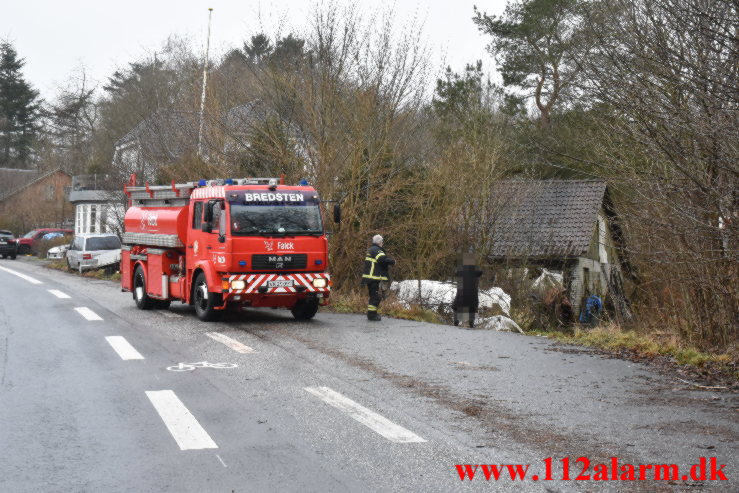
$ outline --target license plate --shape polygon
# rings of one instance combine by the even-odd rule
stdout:
[[[7,245],[7,242],[5,241],[0,241],[0,245]]]
[[[268,288],[289,287],[293,287],[295,281],[291,280],[275,280],[273,281],[269,281],[267,282],[267,286]]]

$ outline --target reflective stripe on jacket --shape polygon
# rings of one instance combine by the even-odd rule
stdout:
[[[362,283],[364,284],[375,281],[384,281],[388,280],[388,271],[387,266],[395,264],[395,260],[385,254],[384,250],[380,246],[373,244],[369,248],[365,258],[364,267],[364,272],[362,278]]]

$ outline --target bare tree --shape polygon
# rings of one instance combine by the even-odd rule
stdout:
[[[603,0],[589,18],[593,37],[598,40],[598,50],[580,63],[587,76],[589,98],[601,104],[599,142],[602,170],[619,187],[624,226],[643,284],[644,307],[693,341],[724,344],[737,338],[737,278],[739,274],[737,244],[739,149],[739,77],[739,6],[732,0]]]

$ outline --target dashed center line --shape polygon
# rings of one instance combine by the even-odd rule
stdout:
[[[53,289],[49,289],[48,292],[49,292],[58,298],[63,299],[70,299],[71,297],[65,293],[61,291]]]
[[[227,336],[217,332],[209,332],[205,334],[211,338],[217,341],[222,343],[235,351],[243,354],[256,353],[256,351],[252,348],[243,344],[240,342]]]
[[[205,430],[180,400],[172,390],[162,390],[158,391],[146,391],[147,396],[177,443],[181,450],[214,449],[218,447]]]
[[[42,281],[40,281],[32,277],[17,271],[3,267],[0,267],[0,270],[4,271],[23,279],[31,283],[32,284],[42,284]]]
[[[141,360],[145,358],[122,336],[107,336],[105,339],[123,360]]]
[[[330,405],[346,413],[354,419],[363,424],[392,442],[401,443],[415,443],[426,442],[426,440],[403,427],[392,422],[386,418],[362,406],[354,401],[327,387],[305,387],[306,391],[316,396]]]
[[[103,319],[93,311],[86,307],[75,307],[75,310],[86,319],[89,321],[102,321]]]

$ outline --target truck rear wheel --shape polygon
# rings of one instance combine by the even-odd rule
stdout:
[[[135,270],[133,282],[133,297],[137,307],[142,310],[147,310],[153,308],[154,304],[154,300],[147,295],[146,290],[146,282],[143,270],[140,265]]]
[[[221,315],[221,311],[215,309],[216,306],[220,306],[222,301],[220,293],[208,292],[208,286],[206,277],[204,273],[200,272],[196,277],[193,286],[192,300],[195,307],[196,314],[201,321],[213,321],[218,319]]]
[[[291,310],[291,312],[296,319],[301,320],[305,320],[312,319],[317,312],[319,304],[317,299],[313,298],[314,299],[304,299],[298,300]]]

